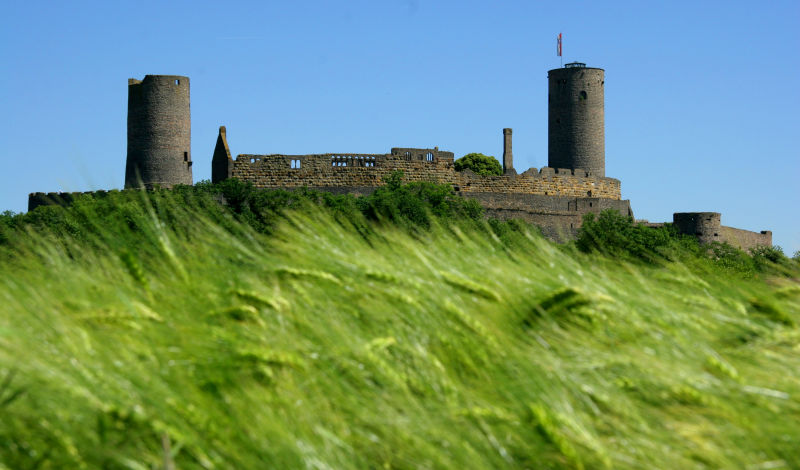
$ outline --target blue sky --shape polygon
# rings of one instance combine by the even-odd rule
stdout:
[[[0,19],[0,138],[4,171],[0,172],[0,210],[25,211],[28,192],[117,188],[123,185],[126,147],[127,79],[152,74],[188,75],[191,80],[193,179],[210,179],[210,161],[219,125],[226,125],[232,153],[388,152],[392,146],[438,147],[461,156],[472,151],[502,156],[502,127],[513,127],[516,170],[547,166],[547,70],[559,66],[554,37],[563,32],[565,62],[578,61],[606,70],[606,175],[621,179],[623,198],[630,199],[636,218],[670,222],[674,211],[719,211],[723,224],[751,230],[772,229],[775,241],[790,255],[800,249],[800,2],[675,1],[667,2],[483,1],[437,1],[415,0],[236,2],[8,2]]]

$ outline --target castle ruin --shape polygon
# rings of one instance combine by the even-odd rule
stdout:
[[[571,63],[548,72],[548,166],[519,173],[514,168],[512,146],[512,128],[503,129],[503,175],[482,176],[469,171],[454,171],[454,153],[432,148],[393,148],[385,155],[343,152],[305,155],[266,154],[241,154],[233,158],[228,145],[226,127],[220,127],[212,158],[212,183],[235,177],[264,189],[295,189],[304,187],[335,193],[368,194],[383,184],[384,177],[397,170],[403,171],[405,182],[424,181],[450,185],[461,196],[477,200],[485,209],[488,216],[504,220],[518,218],[536,224],[548,238],[561,241],[574,238],[585,214],[611,210],[633,217],[630,201],[621,199],[621,181],[605,176],[604,107],[604,70]],[[125,188],[169,187],[179,184],[192,185],[190,129],[189,77],[165,75],[148,75],[142,80],[129,79],[128,122],[128,148]],[[721,226],[719,212],[674,213],[674,224],[680,232],[698,237],[700,242],[725,241],[744,249],[771,244],[771,231],[758,233]],[[68,202],[72,197],[64,193],[32,193],[29,197],[29,211],[39,205]]]

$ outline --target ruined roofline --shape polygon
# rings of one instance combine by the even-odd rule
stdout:
[[[272,154],[239,154],[233,159],[236,161],[243,159],[259,158],[259,159],[288,157],[286,158],[317,158],[321,159],[335,157],[381,157],[406,158],[411,157],[412,160],[425,160],[429,153],[433,158],[448,159],[452,159],[455,155],[451,152],[439,150],[438,147],[430,148],[396,147],[391,149],[390,153],[371,153],[349,152],[330,152],[315,154],[282,154],[278,153]]]

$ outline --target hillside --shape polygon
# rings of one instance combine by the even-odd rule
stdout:
[[[265,234],[224,214],[189,208],[156,208],[122,221],[89,217],[68,236],[39,233],[15,234],[0,255],[0,468],[316,468],[664,468],[799,468],[800,453],[800,288],[796,278],[776,275],[744,276],[707,266],[672,262],[645,264],[559,247],[525,230],[505,232],[500,238],[485,224],[445,224],[434,219],[426,230],[406,230],[390,224],[352,223],[331,210],[313,209],[291,212]]]

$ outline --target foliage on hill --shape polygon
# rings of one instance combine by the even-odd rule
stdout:
[[[691,265],[700,270],[718,269],[744,277],[752,277],[762,273],[773,275],[792,276],[800,261],[800,255],[796,255],[793,260],[786,257],[780,247],[759,247],[747,253],[728,244],[714,243],[708,246],[700,246],[696,238],[679,234],[672,224],[666,224],[661,227],[649,227],[639,223],[635,223],[631,217],[621,215],[617,211],[609,210],[601,213],[596,218],[594,214],[587,214],[584,218],[575,245],[579,250],[586,253],[597,252],[614,258],[651,263],[673,262],[677,261]]]
[[[0,214],[0,246],[9,243],[10,238],[44,230],[56,237],[67,236],[84,240],[98,238],[104,242],[120,245],[136,244],[138,229],[158,218],[173,226],[177,209],[191,207],[200,211],[215,224],[230,228],[233,221],[245,223],[260,233],[268,233],[289,213],[320,207],[334,214],[339,221],[357,226],[365,236],[372,231],[372,222],[389,223],[410,230],[423,230],[430,227],[434,219],[444,222],[475,222],[483,217],[483,209],[476,201],[458,197],[450,186],[424,182],[402,183],[403,174],[399,170],[386,177],[386,184],[370,195],[358,197],[348,194],[338,195],[305,189],[293,191],[277,190],[257,190],[251,183],[230,179],[217,184],[202,182],[192,186],[178,186],[172,190],[162,190],[143,193],[136,191],[115,191],[77,196],[70,207],[44,206],[25,214],[14,214],[7,212]],[[499,223],[492,226],[499,231],[513,230],[514,224]]]
[[[644,263],[560,248],[519,226],[499,236],[484,223],[456,224],[432,216],[427,229],[406,230],[392,224],[364,222],[371,234],[343,217],[354,205],[315,201],[303,210],[282,211],[282,204],[304,205],[306,196],[253,194],[233,184],[222,192],[236,210],[223,209],[214,199],[217,189],[152,194],[122,203],[115,213],[100,203],[80,202],[69,210],[36,210],[25,219],[7,214],[4,220],[14,225],[0,267],[0,468],[554,468],[788,468],[800,459],[800,378],[800,286],[789,278],[747,279],[678,262]],[[34,230],[30,217],[56,221]],[[267,217],[272,203],[281,216]],[[376,214],[392,214],[376,203]]]
[[[502,175],[502,168],[500,163],[494,156],[488,156],[481,153],[469,153],[454,161],[454,167],[456,171],[461,171],[468,169],[479,175]]]

